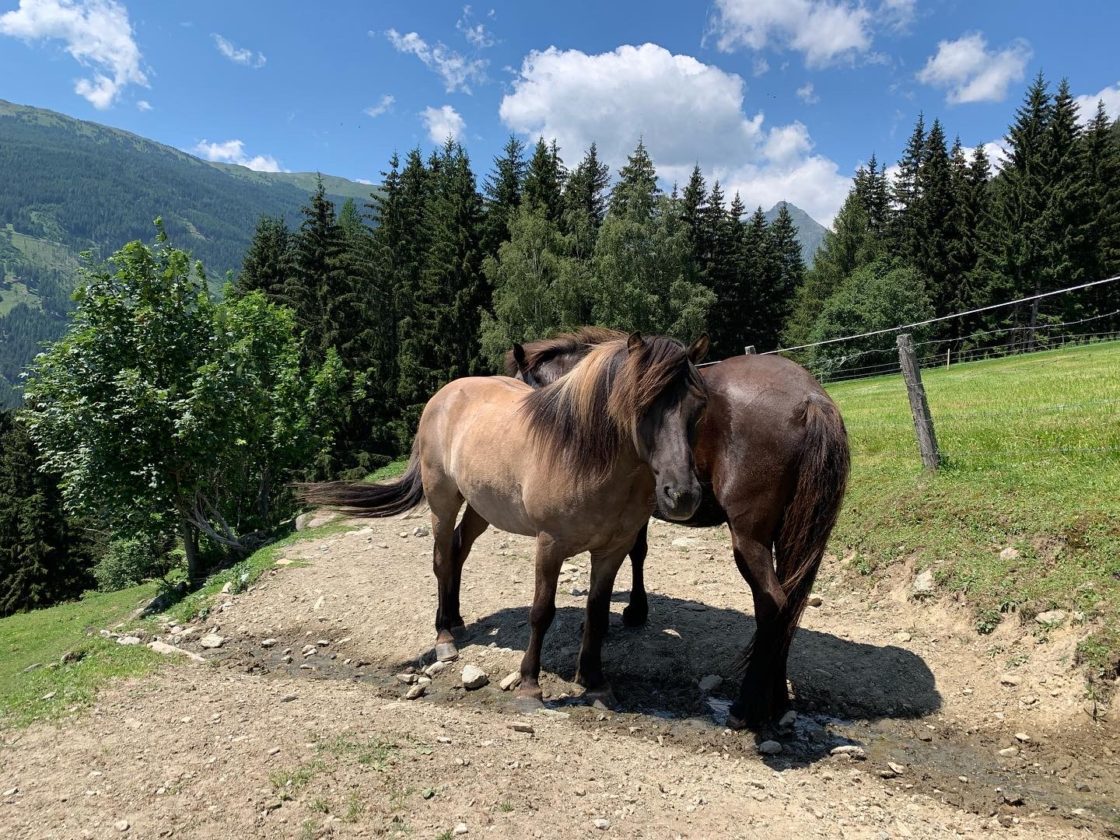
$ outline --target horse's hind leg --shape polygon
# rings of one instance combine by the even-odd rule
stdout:
[[[586,688],[589,699],[601,699],[609,705],[614,704],[608,683],[603,673],[601,657],[602,644],[608,629],[611,597],[617,572],[625,557],[625,550],[598,555],[593,553],[591,557],[591,577],[579,664],[576,681]]]
[[[646,623],[648,616],[648,600],[644,582],[644,565],[648,550],[648,522],[642,528],[629,553],[633,574],[629,603],[623,610],[623,623],[630,627],[639,627]]]
[[[738,699],[731,707],[729,725],[736,729],[745,726],[758,727],[780,714],[789,702],[785,687],[784,632],[780,619],[787,599],[775,570],[772,550],[757,531],[740,528],[744,523],[732,521],[732,535],[735,560],[740,572],[751,587],[754,604],[756,627]],[[781,694],[774,689],[780,678]],[[769,535],[769,529],[758,529]]]
[[[433,570],[437,581],[438,605],[435,622],[437,634],[435,649],[437,661],[450,661],[459,657],[453,631],[463,623],[459,613],[458,574],[455,553],[456,518],[463,501],[457,490],[449,487],[439,487],[433,492],[426,488],[426,494],[430,505],[433,542]]]
[[[539,705],[543,695],[539,685],[540,661],[543,639],[555,615],[555,597],[559,572],[564,559],[568,556],[567,550],[547,534],[539,534],[537,540],[535,570],[535,587],[533,605],[530,611],[530,637],[521,665],[521,684],[517,693],[522,705]]]
[[[446,606],[453,633],[459,635],[464,627],[464,622],[461,615],[460,596],[463,566],[474,542],[486,529],[489,523],[468,504],[465,509],[461,520],[454,530],[452,545],[453,569],[453,579]]]

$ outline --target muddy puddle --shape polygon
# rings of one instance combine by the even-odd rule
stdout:
[[[731,699],[722,694],[703,696],[687,674],[680,684],[656,684],[626,679],[613,683],[620,702],[616,710],[593,709],[580,701],[578,687],[554,676],[541,679],[549,699],[542,714],[566,718],[574,728],[619,734],[655,744],[672,743],[700,753],[716,753],[726,758],[765,762],[774,771],[818,765],[824,773],[865,772],[903,794],[921,794],[1008,826],[1027,814],[1057,816],[1073,827],[1120,838],[1120,739],[1115,731],[1097,727],[1020,741],[989,733],[960,731],[940,713],[860,720],[834,714],[818,700],[801,697],[794,705],[796,719],[787,727],[759,733],[733,732],[725,727]],[[224,648],[216,658],[224,665],[264,676],[279,675],[296,679],[357,681],[385,699],[403,699],[407,687],[395,677],[399,671],[422,668],[431,657],[410,663],[365,661],[323,651],[307,657],[300,654],[308,639],[300,636],[266,651],[248,644]],[[512,696],[494,683],[470,693],[461,686],[455,664],[435,677],[418,703],[475,705],[500,715],[514,715]],[[758,745],[764,739],[776,739],[783,747],[779,755],[759,756]],[[853,755],[833,755],[834,748],[846,746],[860,747]]]

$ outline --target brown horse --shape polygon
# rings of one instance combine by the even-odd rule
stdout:
[[[702,358],[707,346],[706,337],[687,350],[671,338],[620,335],[591,349],[566,375],[538,390],[506,377],[464,378],[445,385],[424,407],[407,472],[393,483],[336,482],[302,487],[306,501],[341,508],[359,516],[384,517],[408,510],[427,498],[431,511],[438,596],[436,655],[442,661],[458,657],[454,634],[464,626],[459,603],[462,568],[472,545],[489,524],[508,532],[536,537],[535,592],[530,617],[530,638],[521,666],[520,700],[529,706],[540,703],[539,671],[542,640],[553,618],[558,575],[564,559],[587,550],[591,555],[591,578],[577,680],[593,695],[610,696],[601,665],[601,647],[608,625],[610,599],[617,570],[656,506],[667,519],[684,520],[694,513],[701,497],[695,474],[690,437],[707,398],[692,358]],[[467,505],[460,523],[455,522],[464,501]]]
[[[756,632],[744,656],[746,666],[737,701],[732,705],[729,726],[758,726],[776,718],[789,706],[785,672],[790,644],[808,600],[830,534],[840,510],[849,470],[849,450],[845,428],[837,407],[806,369],[782,357],[747,355],[700,368],[709,396],[707,409],[699,423],[694,453],[704,497],[694,516],[681,524],[699,526],[730,525],[735,563],[753,592]],[[506,371],[535,386],[547,386],[601,342],[618,340],[620,332],[587,326],[573,333],[516,347],[506,357]],[[630,626],[644,624],[649,610],[643,575],[648,535],[643,527],[630,553],[634,581],[623,621]]]

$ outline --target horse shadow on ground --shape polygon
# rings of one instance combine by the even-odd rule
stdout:
[[[704,718],[722,726],[728,704],[737,696],[741,676],[736,663],[755,630],[754,618],[739,611],[651,593],[648,624],[640,628],[626,628],[614,612],[603,650],[604,669],[618,702],[618,711],[672,718]],[[934,713],[942,706],[934,675],[919,654],[893,645],[879,646],[802,628],[793,641],[787,674],[794,687],[793,708],[811,721],[878,721],[886,719],[915,719]],[[582,600],[559,605],[542,652],[542,679],[551,674],[570,684],[575,678],[584,610]],[[470,661],[470,645],[489,645],[523,651],[528,643],[528,605],[519,605],[479,617],[467,627],[469,638],[461,647],[465,661]],[[801,759],[814,760],[840,742],[831,736],[813,748],[802,750]],[[723,677],[723,684],[708,695],[699,690],[698,682],[708,674]],[[616,593],[614,601],[628,601],[627,593]]]

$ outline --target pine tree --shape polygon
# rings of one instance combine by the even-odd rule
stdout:
[[[764,214],[758,206],[744,227],[744,245],[750,293],[742,317],[741,333],[737,336],[740,349],[749,344],[765,347],[776,347],[784,321],[783,313],[786,305],[781,286],[781,266],[774,248],[774,241]]]
[[[917,194],[910,215],[909,228],[912,238],[910,260],[923,276],[937,315],[949,314],[955,293],[956,279],[951,275],[950,253],[956,236],[954,228],[954,197],[950,156],[946,148],[945,137],[940,121],[935,119],[927,136],[917,178]]]
[[[569,238],[570,253],[576,258],[582,260],[589,259],[594,249],[594,244],[606,213],[606,192],[610,179],[608,166],[599,160],[594,142],[566,182],[563,197],[563,212],[561,229]]]
[[[0,412],[0,616],[46,606],[79,595],[94,583],[88,571],[91,564],[89,541],[65,514],[57,477],[43,471],[37,448],[16,415],[10,412]]]
[[[892,194],[893,204],[891,212],[891,235],[894,253],[906,260],[912,260],[917,253],[919,248],[914,221],[921,189],[919,179],[919,173],[927,148],[924,119],[924,115],[920,113],[898,165],[898,171],[894,179]]]
[[[510,238],[510,219],[521,203],[523,183],[526,175],[527,165],[524,159],[524,144],[514,135],[510,135],[501,156],[495,158],[493,171],[487,176],[483,189],[485,214],[482,244],[484,254],[495,255],[501,243]]]
[[[990,166],[982,146],[975,149],[971,161],[967,158],[958,138],[954,144],[951,154],[951,180],[954,198],[952,224],[953,235],[948,253],[949,269],[953,292],[946,305],[953,312],[964,311],[981,305],[981,293],[986,286],[979,268],[986,241],[990,235],[991,213]],[[946,322],[946,334],[961,337],[978,327],[978,321],[971,317]]]
[[[611,193],[610,204],[610,212],[619,216],[643,219],[651,217],[660,191],[657,185],[656,171],[642,140],[640,139],[638,144],[619,173],[619,179]]]
[[[785,202],[780,202],[778,216],[769,226],[770,246],[776,266],[775,282],[771,292],[771,304],[767,319],[772,329],[764,336],[765,348],[772,349],[778,346],[781,330],[787,321],[792,310],[795,292],[804,283],[805,267],[795,225]]]
[[[527,166],[524,184],[524,201],[529,207],[541,210],[551,222],[559,222],[562,212],[562,197],[564,177],[563,165],[555,141],[551,146],[545,143],[544,139],[540,138],[535,146],[533,154]]]
[[[869,231],[878,239],[884,239],[888,234],[890,223],[890,193],[885,168],[879,166],[876,156],[873,152],[867,164],[862,189],[857,182],[857,189],[860,193],[860,199],[865,209]]]
[[[235,287],[237,293],[242,295],[258,289],[271,299],[282,301],[284,290],[290,281],[293,268],[292,257],[292,235],[283,219],[263,216],[258,221],[254,236],[246,253]]]
[[[697,273],[710,288],[713,284],[707,275],[711,260],[712,238],[714,233],[713,214],[709,212],[709,205],[706,185],[699,166],[695,164],[689,179],[679,199],[681,217],[687,231],[691,254]],[[722,214],[722,206],[718,213]]]
[[[1085,194],[1090,226],[1088,231],[1090,260],[1089,279],[1103,279],[1120,273],[1120,130],[1108,118],[1103,102],[1098,102],[1095,114],[1082,136]],[[1103,316],[1120,310],[1120,283],[1110,283],[1088,290],[1086,295],[1096,316]],[[1094,321],[1088,331],[1101,332],[1120,328],[1120,314]]]

